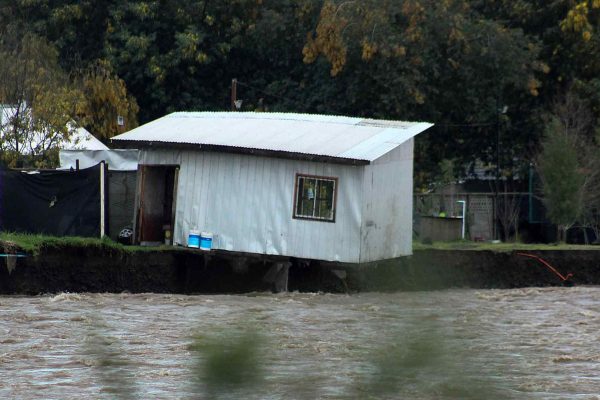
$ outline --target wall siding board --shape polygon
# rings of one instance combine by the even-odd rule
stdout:
[[[200,187],[190,186],[190,190],[195,191],[197,195],[197,199],[193,206],[199,210],[197,215],[192,214],[191,216],[195,219],[195,223],[199,231],[211,231],[212,229],[209,222],[213,206],[212,199],[213,195],[212,188],[212,163],[215,161],[208,158],[206,153],[198,153],[191,156],[197,160],[195,168],[200,169],[202,177]]]
[[[197,160],[193,157],[189,151],[185,151],[185,158],[180,169],[185,169],[186,179],[186,185],[183,189],[180,185],[181,196],[180,198],[185,206],[185,211],[184,216],[188,216],[181,221],[185,221],[183,228],[188,235],[181,236],[179,241],[187,245],[188,238],[190,230],[196,230],[198,227],[195,221],[198,216],[199,209],[194,205],[198,204],[198,196],[202,193],[191,189],[196,185],[202,187],[202,169],[197,168]],[[177,226],[179,221],[176,221]]]
[[[413,162],[413,138],[364,168],[365,174],[363,182],[363,191],[365,195],[362,213],[360,262],[367,262],[404,256],[412,254],[412,184]]]
[[[238,199],[237,206],[239,211],[234,214],[234,219],[242,221],[251,221],[252,212],[249,199],[247,199],[245,195],[249,193],[250,187],[249,179],[251,164],[251,157],[237,157],[240,161],[240,168],[241,168],[237,184],[239,187],[239,191],[235,194]],[[250,222],[243,224],[239,224],[237,228],[239,233],[240,240],[251,236],[252,226]]]
[[[174,242],[186,246],[190,228],[213,232],[216,236],[214,243],[215,248],[236,251],[269,254],[347,262],[359,262],[362,167],[327,164],[242,155],[197,152],[189,151],[179,160],[180,172]],[[338,177],[338,195],[335,223],[292,219],[294,198],[295,178],[297,173]],[[152,151],[154,156],[147,155],[143,158],[147,163],[164,164],[174,159],[163,152]]]
[[[195,179],[196,168],[191,168],[191,163],[192,161],[189,152],[184,152],[182,156],[182,162],[180,168],[180,177],[178,191],[178,197],[176,214],[177,218],[175,224],[174,243],[179,243],[187,246],[187,236],[183,237],[182,232],[188,232],[196,227],[190,226],[186,219],[182,218],[186,215],[191,215],[193,211],[192,208],[195,203],[193,196],[196,194],[189,190],[190,186]],[[177,212],[181,209],[181,213]]]

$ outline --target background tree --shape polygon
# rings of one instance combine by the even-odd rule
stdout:
[[[0,101],[2,105],[2,124],[0,128],[0,153],[5,162],[12,166],[20,164],[24,161],[37,166],[49,166],[56,162],[58,148],[68,140],[77,126],[76,116],[80,114],[85,101],[83,94],[73,83],[67,74],[58,66],[58,53],[47,41],[29,33],[21,37],[15,34],[3,37],[0,49]]]
[[[99,60],[84,72],[82,78],[82,86],[86,101],[81,113],[85,118],[87,128],[98,138],[105,141],[118,134],[136,127],[138,125],[137,116],[139,109],[135,98],[128,94],[124,81],[114,74],[106,61]],[[120,116],[124,118],[124,126],[119,126],[116,120]]]
[[[577,142],[578,138],[555,116],[550,119],[546,129],[546,136],[542,143],[542,150],[538,159],[538,170],[542,183],[543,201],[547,211],[547,215],[550,221],[558,226],[559,241],[565,241],[567,229],[574,225],[582,215],[585,177],[578,159],[579,146]]]
[[[417,138],[415,147],[417,187],[427,185],[439,174],[440,160],[454,159],[464,175],[474,159],[486,162],[494,169],[497,151],[501,170],[513,171],[529,163],[538,151],[546,116],[568,87],[577,86],[578,94],[587,102],[594,116],[600,116],[600,39],[598,35],[600,4],[595,0],[497,0],[393,0],[183,0],[161,1],[139,0],[0,0],[0,37],[14,28],[43,37],[58,50],[58,64],[68,73],[93,69],[99,59],[108,61],[113,79],[121,79],[138,104],[141,124],[172,111],[228,109],[231,78],[239,79],[238,95],[244,100],[243,110],[254,110],[260,100],[268,110],[351,115],[366,117],[433,121],[436,127]],[[508,105],[506,114],[498,112]]]
[[[423,168],[435,172],[439,161],[448,158],[456,159],[460,165],[467,166],[477,159],[496,162],[496,149],[500,149],[501,164],[509,168],[521,157],[529,142],[529,131],[522,129],[521,104],[527,104],[539,94],[540,82],[537,75],[547,73],[547,67],[538,59],[539,45],[535,38],[526,36],[522,30],[507,27],[503,22],[482,18],[466,1],[458,0],[435,1],[408,0],[400,2],[335,2],[325,1],[316,29],[308,37],[304,52],[306,62],[315,62],[321,56],[330,62],[333,79],[345,79],[348,75],[356,91],[347,103],[362,115],[386,118],[436,121],[436,126],[417,143],[417,177]],[[499,109],[509,103],[509,111],[498,125]],[[499,128],[502,132],[500,146],[496,139]],[[424,179],[431,179],[431,175],[424,174]]]
[[[600,225],[600,155],[598,122],[598,118],[594,116],[590,105],[591,101],[582,97],[580,85],[573,85],[553,108],[555,116],[558,120],[562,128],[571,138],[577,150],[577,156],[579,171],[583,177],[581,188],[581,214],[578,219],[578,223],[585,228],[592,228],[599,239]],[[587,229],[583,229],[586,244],[588,241]]]
[[[524,196],[515,189],[515,183],[511,177],[505,176],[500,180],[493,183],[499,187],[494,188],[498,196],[496,197],[497,205],[496,214],[500,228],[500,233],[504,241],[507,242],[511,239],[511,234],[514,234],[513,239],[517,242],[519,235],[519,215],[521,207],[521,201]]]

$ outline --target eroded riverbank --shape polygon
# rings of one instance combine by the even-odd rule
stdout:
[[[196,293],[240,293],[273,289],[272,285],[264,279],[272,265],[289,259],[278,257],[264,257],[214,251],[209,253],[187,249],[128,251],[117,248],[98,246],[55,246],[41,249],[35,253],[12,260],[13,267],[9,273],[7,258],[0,261],[0,294],[32,294],[66,292],[144,292],[189,294]],[[314,261],[307,263],[292,259],[289,271],[288,290],[293,291],[357,292],[364,291],[427,290],[453,288],[510,288],[536,286],[600,285],[600,250],[540,250],[532,251],[444,250],[421,249],[415,251],[413,256],[374,264],[358,266]],[[562,278],[572,274],[565,283]]]

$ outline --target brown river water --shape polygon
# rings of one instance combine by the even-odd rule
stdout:
[[[504,290],[459,290],[342,295],[306,293],[192,296],[151,294],[63,294],[32,297],[0,296],[0,399],[102,399],[121,398],[150,399],[200,399],[209,398],[326,399],[375,398],[406,399],[600,399],[600,287],[575,287],[571,288],[535,288]],[[198,335],[218,340],[238,331],[256,333],[262,380],[246,392],[203,392],[201,375],[203,355],[190,347]],[[126,388],[116,398],[111,388],[118,386]],[[112,365],[102,356],[108,353],[115,361]]]

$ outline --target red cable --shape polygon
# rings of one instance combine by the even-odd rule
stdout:
[[[535,255],[524,253],[517,253],[515,254],[520,255],[522,256],[536,259],[546,266],[547,267],[559,277],[563,282],[567,280],[571,277],[573,276],[573,273],[568,273],[565,277],[552,266],[550,264],[540,257]]]

